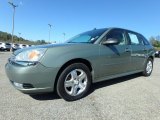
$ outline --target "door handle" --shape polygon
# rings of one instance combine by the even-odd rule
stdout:
[[[125,52],[131,52],[131,49],[127,48],[126,47]]]
[[[146,51],[148,50],[144,48],[143,51],[147,52]]]

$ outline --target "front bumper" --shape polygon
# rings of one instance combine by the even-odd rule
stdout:
[[[2,47],[0,49],[1,51],[5,51],[7,49]]]
[[[20,91],[27,94],[35,94],[47,92],[53,92],[54,88],[55,79],[58,72],[59,71],[55,68],[50,68],[46,67],[39,63],[35,64],[37,65],[26,66],[22,66],[15,64],[13,64],[9,62],[10,63],[7,63],[5,67],[6,73],[13,86]]]

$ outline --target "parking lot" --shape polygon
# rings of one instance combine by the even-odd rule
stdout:
[[[53,119],[62,120],[60,119],[69,120],[86,120],[84,119],[91,120],[150,120],[160,120],[160,62],[160,58],[155,58],[154,65],[154,69],[152,75],[149,77],[144,77],[139,74],[132,75],[125,77],[120,78],[98,83],[94,84],[89,94],[84,98],[80,100],[72,102],[67,102],[62,99],[60,99],[57,95],[52,93],[32,96],[26,95],[22,93],[17,90],[10,84],[8,79],[5,73],[4,67],[11,53],[7,52],[0,52],[0,120],[55,120]]]

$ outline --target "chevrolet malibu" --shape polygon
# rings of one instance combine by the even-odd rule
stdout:
[[[101,29],[96,29],[82,33],[72,38],[63,44],[56,44],[37,46],[32,47],[15,51],[8,61],[5,67],[7,75],[12,85],[17,89],[24,93],[29,94],[35,94],[47,92],[51,92],[56,91],[60,97],[68,101],[71,101],[79,99],[85,96],[89,90],[90,87],[93,83],[111,79],[128,75],[137,73],[141,73],[145,76],[150,76],[152,72],[153,68],[154,54],[155,52],[153,48],[143,35],[129,30],[117,28],[105,28]]]

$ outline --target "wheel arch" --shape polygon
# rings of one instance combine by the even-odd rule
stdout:
[[[154,57],[152,56],[147,57],[150,58],[154,61]]]
[[[91,64],[88,60],[80,58],[76,58],[71,60],[70,60],[63,64],[59,70],[56,76],[54,86],[54,91],[56,91],[57,83],[59,77],[62,71],[67,67],[72,64],[77,63],[82,63],[88,67],[91,73],[93,71],[92,65]],[[91,75],[92,75],[93,74],[91,74]],[[93,76],[92,77],[93,79]]]

